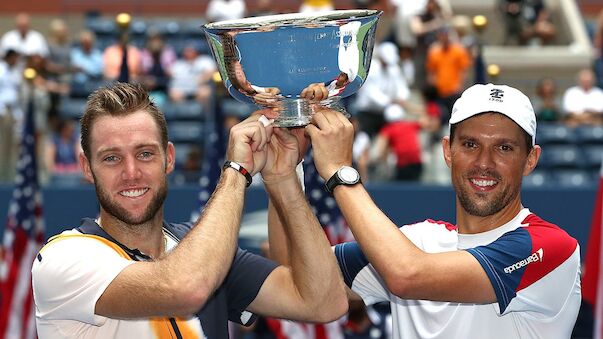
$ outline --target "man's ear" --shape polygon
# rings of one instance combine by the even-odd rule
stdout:
[[[445,135],[442,139],[442,146],[444,157],[446,163],[449,168],[451,167],[451,144],[450,137]]]
[[[89,161],[85,155],[84,152],[80,152],[79,157],[79,161],[80,167],[87,181],[91,183],[94,183],[94,178],[92,174],[90,162]]]
[[[527,157],[527,159],[523,172],[523,176],[526,176],[530,174],[534,169],[536,167],[542,151],[541,147],[538,145],[534,145]]]
[[[172,142],[168,142],[168,143],[166,151],[166,174],[170,173],[174,170],[175,166],[175,148]]]

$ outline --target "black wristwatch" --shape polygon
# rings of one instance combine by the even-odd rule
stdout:
[[[336,186],[341,185],[354,185],[360,182],[360,176],[357,170],[352,167],[346,166],[342,166],[325,184],[325,190],[331,194]]]

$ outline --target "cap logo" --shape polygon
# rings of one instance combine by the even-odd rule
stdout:
[[[504,91],[500,89],[491,89],[490,94],[490,101],[493,101],[502,102],[502,99],[504,95]]]

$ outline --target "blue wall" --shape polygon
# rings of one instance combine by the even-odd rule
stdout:
[[[430,186],[411,184],[388,183],[381,185],[368,185],[369,189],[378,206],[393,220],[399,225],[423,220],[428,218],[454,222],[455,213],[454,194],[450,187]],[[586,188],[564,188],[545,187],[541,188],[524,189],[522,194],[524,205],[543,218],[560,226],[580,241],[584,255],[590,227],[596,192],[596,187]],[[82,217],[96,217],[98,209],[93,186],[67,188],[46,187],[43,191],[43,206],[47,235],[53,235],[64,229],[77,226]],[[171,221],[183,221],[188,219],[192,210],[196,208],[198,187],[192,186],[172,188],[166,201],[165,218]],[[267,199],[263,188],[252,187],[247,194],[245,208],[246,212],[267,208]],[[0,234],[4,229],[8,205],[12,191],[12,187],[5,185],[0,187]]]

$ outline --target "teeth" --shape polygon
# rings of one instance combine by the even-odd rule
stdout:
[[[476,185],[481,187],[485,187],[492,186],[496,184],[496,181],[492,180],[483,180],[471,179],[471,182]]]
[[[121,190],[120,195],[128,197],[137,197],[143,195],[147,190],[148,192],[148,188],[143,188],[145,189],[138,189],[122,191]]]

